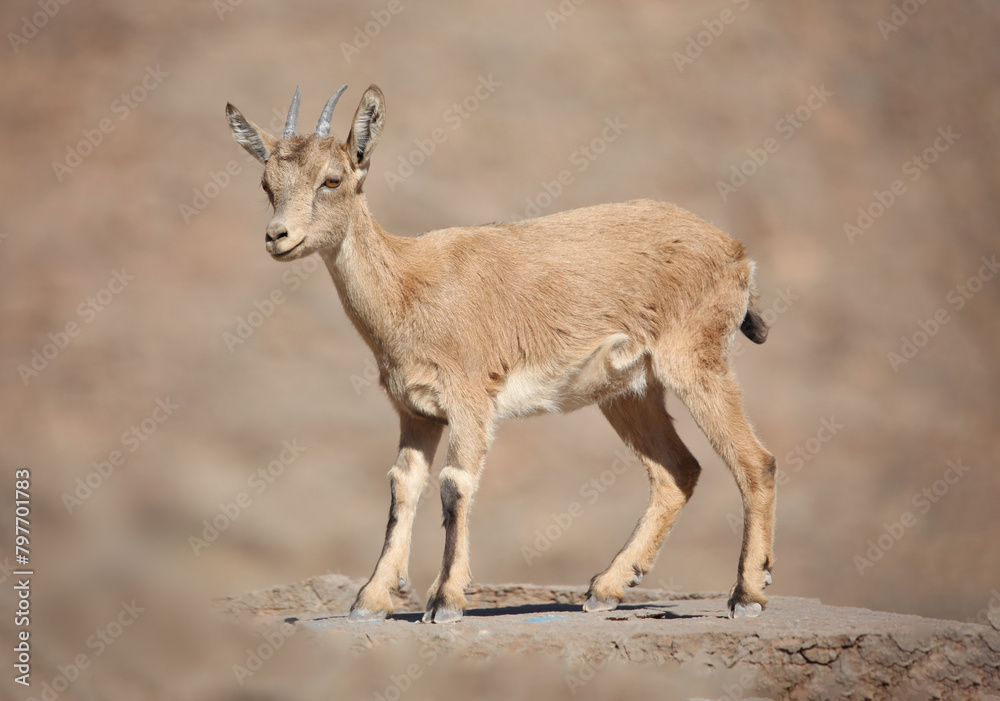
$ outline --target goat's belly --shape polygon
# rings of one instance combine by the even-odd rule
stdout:
[[[511,372],[495,398],[495,410],[498,418],[520,417],[546,413],[564,413],[626,393],[644,394],[647,386],[648,366],[644,349],[637,349],[628,337],[622,333],[609,338],[581,361],[561,368],[522,368]]]

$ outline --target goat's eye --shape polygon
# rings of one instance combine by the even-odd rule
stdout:
[[[342,181],[340,177],[333,176],[335,177],[330,177],[325,180],[324,185],[325,187],[333,189],[338,188]]]
[[[261,186],[265,193],[266,193],[271,196],[271,189],[269,185],[265,182],[261,181]]]

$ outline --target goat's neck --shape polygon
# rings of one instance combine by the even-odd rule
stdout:
[[[350,227],[340,245],[323,251],[322,256],[334,282],[347,315],[377,356],[384,357],[392,343],[392,335],[405,306],[401,277],[404,260],[402,253],[406,240],[392,236],[383,229],[369,212],[363,198],[359,198],[353,214]]]

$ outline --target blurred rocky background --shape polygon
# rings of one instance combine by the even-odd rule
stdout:
[[[998,390],[1000,207],[1000,6],[995,2],[796,3],[789,0],[462,3],[205,0],[178,2],[13,0],[0,6],[3,157],[0,161],[0,462],[4,488],[0,637],[14,641],[14,470],[31,470],[32,688],[21,688],[5,662],[0,697],[87,699],[249,699],[378,698],[407,660],[317,653],[294,639],[260,674],[240,685],[233,672],[260,634],[222,625],[209,611],[212,598],[327,573],[367,576],[383,539],[398,421],[377,385],[371,356],[346,319],[327,274],[315,258],[280,266],[264,253],[263,230],[270,213],[255,164],[231,139],[224,115],[226,101],[278,132],[296,85],[303,86],[302,129],[310,128],[330,93],[349,82],[333,124],[342,139],[364,87],[376,82],[387,96],[387,126],[366,185],[371,210],[388,231],[401,235],[643,197],[674,201],[742,240],[758,263],[758,283],[772,332],[764,347],[738,340],[735,351],[748,412],[781,468],[773,593],[980,623],[1000,600]],[[473,569],[480,582],[585,583],[617,553],[646,502],[647,480],[595,407],[571,415],[510,422],[499,430],[472,517]],[[643,584],[683,592],[727,590],[733,581],[740,542],[740,502],[735,484],[678,401],[670,400],[683,436],[705,468],[697,491]],[[524,692],[510,675],[535,674],[538,697],[568,695],[562,664],[544,658],[471,666],[451,660],[430,669],[405,692],[409,698],[510,698]],[[410,575],[423,594],[441,561],[440,506],[432,484],[415,526]],[[611,699],[662,687],[663,670],[610,670],[581,693]],[[583,515],[564,519],[575,501]]]

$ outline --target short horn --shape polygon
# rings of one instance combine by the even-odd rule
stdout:
[[[286,120],[284,134],[284,138],[289,138],[296,135],[296,131],[301,93],[300,86],[297,86]]]
[[[346,83],[338,89],[326,104],[321,114],[316,131],[316,135],[323,137],[329,136],[331,127],[332,114],[341,96],[348,86]]]

